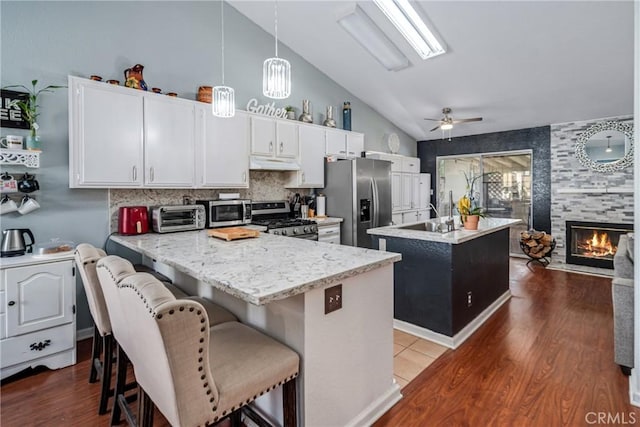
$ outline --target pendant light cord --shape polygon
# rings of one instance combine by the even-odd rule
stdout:
[[[222,58],[221,62],[222,70],[222,84],[224,87],[225,81],[224,68],[224,56],[225,58],[224,51],[224,14],[223,7],[224,1],[221,1],[221,46]]]
[[[278,9],[277,0],[275,2],[275,56],[277,59],[278,55]]]

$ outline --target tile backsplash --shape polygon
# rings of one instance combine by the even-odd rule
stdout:
[[[146,206],[169,205],[182,204],[185,196],[192,200],[201,199],[218,199],[219,193],[239,193],[241,198],[246,198],[255,201],[280,200],[290,199],[295,192],[305,196],[309,194],[309,189],[288,189],[284,187],[287,179],[288,172],[260,171],[250,171],[250,187],[246,189],[113,189],[109,190],[109,200],[110,224],[111,232],[117,231],[118,225],[118,211],[121,206],[134,206],[139,205]]]

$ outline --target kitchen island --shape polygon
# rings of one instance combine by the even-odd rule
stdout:
[[[370,424],[401,398],[399,387],[393,379],[393,263],[401,259],[400,254],[329,244],[262,233],[256,238],[228,242],[207,236],[206,230],[167,234],[148,234],[133,236],[110,236],[112,241],[143,255],[144,262],[167,276],[188,293],[205,297],[228,308],[243,322],[253,326],[286,344],[299,353],[301,364],[298,386],[298,426],[341,426]],[[281,424],[281,394],[277,392],[260,397],[255,403],[266,418]],[[341,285],[341,308],[325,314],[325,290]]]
[[[402,261],[396,264],[394,270],[394,321],[395,327],[453,348],[458,346],[467,338],[494,312],[509,299],[509,227],[523,221],[515,219],[490,218],[481,219],[478,230],[473,231],[461,229],[446,233],[426,231],[425,222],[407,224],[370,229],[368,233],[372,236],[373,247],[402,254]]]

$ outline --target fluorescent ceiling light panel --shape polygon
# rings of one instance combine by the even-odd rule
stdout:
[[[422,59],[426,59],[432,57],[445,53],[445,49],[412,6],[408,0],[373,0],[378,7],[387,17],[415,50]]]
[[[397,71],[409,66],[409,60],[388,38],[375,24],[371,19],[360,7],[356,5],[354,11],[338,19],[338,23],[376,59],[389,71]]]

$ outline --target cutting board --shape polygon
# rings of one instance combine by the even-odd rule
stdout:
[[[241,227],[227,227],[223,228],[212,229],[208,230],[208,236],[215,237],[229,241],[239,239],[254,237],[258,237],[261,233],[257,230],[253,230]]]

